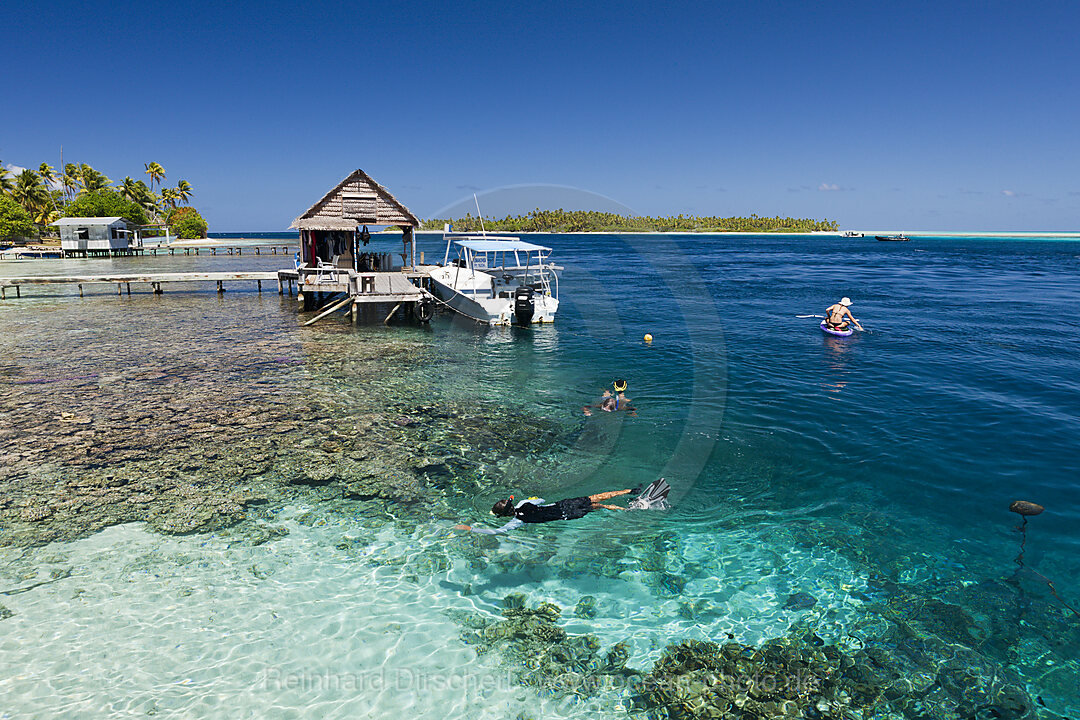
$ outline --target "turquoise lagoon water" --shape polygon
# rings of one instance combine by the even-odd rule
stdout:
[[[72,541],[0,546],[0,591],[51,581],[0,599],[13,615],[0,622],[0,689],[5,717],[113,716],[220,717],[625,717],[628,690],[617,688],[586,696],[523,686],[503,653],[478,653],[467,637],[474,618],[496,619],[508,593],[563,607],[561,627],[595,635],[603,650],[627,642],[631,667],[648,671],[668,643],[688,639],[755,644],[793,632],[851,649],[884,642],[883,623],[900,621],[941,648],[965,648],[1021,675],[1043,718],[1080,714],[1078,625],[1035,574],[1018,570],[1015,498],[1040,502],[1048,511],[1029,522],[1025,560],[1075,606],[1080,602],[1080,342],[1080,244],[1036,240],[922,239],[901,245],[823,237],[553,236],[547,238],[563,265],[560,318],[554,327],[479,329],[442,316],[428,328],[297,327],[294,301],[238,285],[222,298],[205,289],[118,297],[105,285],[81,299],[68,288],[31,288],[0,306],[8,408],[68,404],[79,413],[81,381],[138,399],[155,387],[117,381],[131,368],[159,370],[191,397],[246,397],[263,403],[268,386],[288,402],[347,415],[352,408],[458,408],[451,420],[419,434],[411,453],[461,460],[453,471],[424,478],[437,509],[284,496],[238,527],[187,536],[160,536],[139,522],[114,526]],[[579,521],[526,528],[495,540],[454,533],[453,523],[491,524],[486,509],[505,494],[563,497],[643,484],[663,474],[673,486],[674,508],[664,513],[595,514]],[[0,267],[7,274],[277,267],[280,257],[159,257],[22,263]],[[845,294],[868,332],[845,339],[824,337],[809,318]],[[582,416],[580,410],[617,376],[627,379],[637,416]],[[259,545],[244,539],[243,524],[257,521],[289,532]],[[28,432],[4,440],[6,450],[35,442]],[[596,613],[574,613],[583,597],[595,598]],[[544,443],[514,441],[544,427]],[[228,452],[232,437],[203,440]]]

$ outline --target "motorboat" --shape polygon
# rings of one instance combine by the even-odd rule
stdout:
[[[493,325],[511,325],[528,326],[534,323],[553,322],[558,308],[558,271],[563,269],[550,262],[551,248],[524,241],[517,237],[482,234],[445,235],[447,245],[443,263],[439,265],[423,265],[417,268],[431,278],[431,290],[436,297],[456,311],[475,320]]]
[[[861,232],[853,231],[844,231],[841,235],[841,237],[846,238],[860,238],[865,236],[865,234]]]
[[[896,234],[898,235],[876,236],[875,235],[875,239],[879,241],[907,241],[910,239],[902,234]]]

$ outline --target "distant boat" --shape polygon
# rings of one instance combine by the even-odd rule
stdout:
[[[880,236],[875,236],[875,239],[879,241],[909,241],[909,238],[902,234],[896,234],[898,235]]]
[[[846,231],[841,234],[841,237],[848,238],[860,238],[865,236],[865,234],[861,232],[853,231]]]

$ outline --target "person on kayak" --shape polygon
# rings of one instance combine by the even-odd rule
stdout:
[[[513,518],[500,528],[474,528],[466,524],[455,525],[454,529],[469,531],[482,534],[502,534],[528,523],[541,523],[563,520],[578,519],[599,508],[614,510],[657,509],[666,509],[670,486],[662,477],[650,485],[625,507],[603,504],[604,500],[639,491],[635,489],[618,490],[548,503],[542,498],[531,498],[518,502],[515,506],[513,496],[495,503],[491,511],[496,516]]]
[[[849,324],[848,319],[859,331],[863,330],[857,319],[854,318],[849,309],[852,303],[849,297],[844,297],[837,303],[832,305],[826,309],[826,317],[825,321],[828,328],[834,330],[843,330],[848,328]]]

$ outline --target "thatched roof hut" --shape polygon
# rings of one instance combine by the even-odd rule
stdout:
[[[317,258],[327,262],[335,261],[340,267],[353,267],[359,269],[359,239],[367,243],[367,235],[360,230],[361,226],[374,225],[398,226],[403,229],[406,254],[414,265],[415,251],[414,229],[420,226],[420,220],[413,214],[386,189],[363,171],[358,169],[345,178],[293,222],[289,227],[300,230],[301,259],[305,265],[315,265]]]

